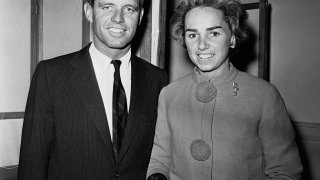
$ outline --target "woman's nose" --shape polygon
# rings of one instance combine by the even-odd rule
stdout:
[[[199,40],[198,49],[200,50],[204,50],[209,48],[209,45],[206,38],[202,38]]]

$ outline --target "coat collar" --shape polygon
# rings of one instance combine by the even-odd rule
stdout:
[[[150,89],[151,84],[152,80],[148,70],[142,62],[143,60],[135,56],[132,56],[131,61],[132,70],[131,74],[132,78],[131,85],[131,95],[129,115],[127,120],[127,124],[123,140],[123,144],[121,148],[119,153],[118,162],[121,160],[129,148],[135,136],[139,131],[139,127],[144,115],[143,109],[148,108],[146,104],[140,102],[146,102],[150,94],[149,93],[148,89]]]
[[[102,99],[90,56],[89,51],[90,44],[88,46],[79,51],[69,63],[74,67],[74,71],[72,75],[72,82],[79,96],[87,111],[90,115],[93,121],[106,145],[108,153],[115,168],[116,166],[116,160],[114,153],[106,115]],[[121,149],[117,160],[118,164],[127,151],[134,138],[136,133],[138,133],[140,124],[143,117],[142,109],[145,109],[143,102],[149,97],[148,90],[152,81],[149,74],[148,70],[145,66],[142,59],[132,55],[131,60],[132,71],[131,74],[132,78],[131,85],[131,95],[129,115],[127,120],[127,124]]]
[[[192,75],[194,82],[198,84],[201,82],[205,81],[209,81],[213,83],[216,86],[220,86],[229,82],[233,80],[234,80],[238,73],[238,70],[234,67],[232,63],[229,63],[229,68],[224,70],[221,75],[220,75],[216,77],[212,77],[210,78],[206,76],[200,74],[198,69],[199,68],[195,67],[193,72]]]
[[[82,103],[91,117],[104,142],[106,145],[109,156],[115,168],[115,158],[112,147],[112,143],[107,121],[107,119],[102,99],[97,81],[95,75],[89,51],[90,44],[88,46],[84,48],[77,53],[75,55],[71,60],[70,63],[74,68],[74,70],[71,76],[73,86],[74,86],[77,93]]]

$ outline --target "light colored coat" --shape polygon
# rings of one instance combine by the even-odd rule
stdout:
[[[209,80],[217,87],[217,96],[213,101],[206,103],[199,102],[194,96],[197,84],[209,78],[199,75],[196,71],[172,83],[163,89],[159,97],[158,114],[154,143],[147,176],[156,173],[164,173],[169,179],[176,180],[246,180],[279,179],[300,179],[302,168],[299,154],[295,140],[295,135],[283,101],[277,89],[272,85],[265,81],[238,70],[231,65],[230,69],[224,72],[220,77]],[[190,147],[191,143],[198,139],[205,139],[212,150],[210,158],[205,161],[197,161],[191,156]]]

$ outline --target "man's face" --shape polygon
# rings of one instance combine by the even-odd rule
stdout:
[[[93,7],[86,3],[85,9],[86,15],[89,21],[92,23],[93,27],[94,42],[98,49],[101,49],[109,51],[128,49],[130,48],[130,44],[135,34],[137,28],[142,18],[143,14],[143,9],[139,9],[139,4],[138,0],[95,0]]]
[[[223,66],[228,62],[228,57],[229,49],[230,45],[234,43],[235,37],[231,33],[231,31],[228,25],[224,20],[224,17],[222,11],[209,7],[198,7],[191,10],[186,14],[185,21],[185,41],[188,53],[190,58],[195,65],[200,69],[203,74],[210,76],[215,75],[219,75],[223,70],[227,66]]]

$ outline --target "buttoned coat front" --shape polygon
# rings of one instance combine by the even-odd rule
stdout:
[[[155,173],[162,173],[172,180],[252,180],[277,179],[300,179],[302,168],[298,150],[296,145],[294,132],[282,98],[274,86],[262,80],[243,72],[239,71],[231,66],[231,69],[225,72],[219,77],[209,79],[217,89],[217,95],[212,101],[205,103],[199,101],[194,97],[198,83],[209,80],[194,71],[194,72],[170,84],[162,90],[159,99],[158,117],[154,145],[148,170],[148,176]],[[191,150],[191,144],[197,140],[203,140],[210,146],[211,154],[208,159],[200,161],[193,157]]]

